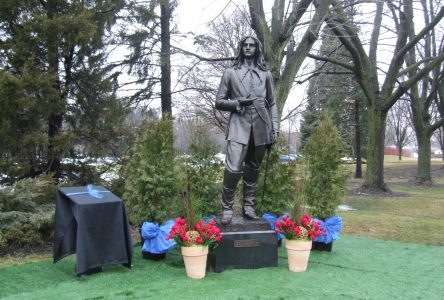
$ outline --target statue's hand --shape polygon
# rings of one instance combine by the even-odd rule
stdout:
[[[271,142],[272,144],[276,143],[277,139],[279,135],[279,132],[274,130],[272,130],[271,133]]]
[[[240,99],[238,100],[240,105],[243,106],[249,106],[249,105],[253,104],[253,102],[258,98],[251,95],[247,95],[249,96],[244,99]]]

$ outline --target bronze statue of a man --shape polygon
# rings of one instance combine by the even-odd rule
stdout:
[[[226,159],[223,183],[221,224],[225,225],[231,222],[233,215],[233,206],[236,187],[239,180],[243,176],[243,216],[247,219],[259,219],[254,209],[259,168],[267,148],[275,142],[278,134],[278,123],[277,108],[275,102],[274,87],[271,72],[267,69],[262,53],[261,44],[257,38],[248,35],[239,42],[238,53],[231,67],[226,70],[221,80],[216,99],[216,108],[222,110],[231,112],[229,120],[226,139],[227,139]]]

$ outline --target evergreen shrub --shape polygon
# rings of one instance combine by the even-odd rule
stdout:
[[[219,199],[221,186],[220,183],[222,176],[223,169],[215,157],[218,150],[216,143],[212,139],[207,128],[204,124],[194,123],[189,123],[190,132],[188,138],[190,145],[189,147],[190,155],[178,156],[177,163],[177,175],[179,186],[180,198],[182,203],[180,215],[187,219],[188,224],[193,228],[193,224],[199,221],[204,217],[208,217],[212,215],[216,215],[220,209],[220,201]]]
[[[343,202],[345,196],[346,182],[348,175],[340,159],[344,148],[337,129],[328,111],[322,114],[321,120],[308,140],[303,150],[304,155],[309,169],[308,180],[308,184],[306,190],[306,199],[309,206],[311,215],[318,218],[324,219],[334,215],[339,204]]]
[[[295,184],[294,182],[297,162],[293,161],[287,162],[280,162],[280,157],[285,154],[289,153],[285,150],[288,148],[284,139],[278,139],[277,143],[272,147],[268,159],[268,171],[267,168],[267,158],[268,154],[266,153],[261,166],[258,183],[256,198],[256,209],[259,214],[268,213],[272,213],[279,216],[288,211],[291,206],[295,193]],[[264,181],[266,175],[266,181],[264,187]]]
[[[39,245],[53,240],[56,187],[51,177],[46,175],[35,178],[30,178],[19,180],[12,186],[6,186],[0,190],[0,248],[7,247],[19,247]]]
[[[175,176],[173,142],[173,132],[172,121],[166,118],[158,121],[150,122],[141,128],[139,138],[130,151],[128,163],[125,167],[124,171],[125,177],[125,191],[123,195],[123,199],[127,205],[130,221],[138,225],[146,221],[160,223],[175,216],[177,211],[177,184]]]

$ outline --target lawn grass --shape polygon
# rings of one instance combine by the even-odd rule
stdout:
[[[227,270],[221,273],[207,272],[206,279],[194,280],[186,277],[179,250],[175,249],[167,255],[166,260],[158,262],[143,260],[140,256],[140,246],[136,248],[132,270],[117,266],[106,267],[103,272],[88,276],[76,277],[74,273],[75,257],[68,257],[54,265],[50,259],[7,267],[0,269],[0,298],[5,299],[169,299],[344,299],[440,299],[444,291],[444,252],[441,247],[383,241],[378,239],[355,237],[346,235],[334,243],[332,253],[312,251],[307,271],[303,273],[293,273],[288,271],[286,251],[283,246],[279,248],[278,267],[250,270]]]
[[[386,156],[385,163],[385,181],[393,193],[393,196],[369,195],[362,195],[352,192],[363,183],[364,179],[350,179],[348,183],[350,191],[347,196],[346,204],[358,210],[339,213],[344,221],[344,228],[343,233],[361,236],[368,236],[380,239],[440,246],[444,246],[444,189],[444,162],[435,160],[432,161],[432,173],[437,176],[432,177],[436,184],[432,187],[421,187],[410,183],[415,176],[417,160],[405,158],[399,162],[395,156]]]

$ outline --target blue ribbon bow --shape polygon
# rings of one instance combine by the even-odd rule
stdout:
[[[317,220],[315,221],[320,221],[320,226],[324,228],[324,232],[328,235],[324,236],[319,236],[313,241],[324,243],[330,243],[334,241],[335,240],[339,239],[339,234],[342,229],[343,225],[342,220],[339,216],[335,215],[326,219],[325,221],[315,219]]]
[[[167,220],[164,224],[160,226],[156,223],[149,222],[145,222],[142,224],[141,231],[142,238],[145,239],[144,243],[142,247],[142,251],[158,254],[166,253],[177,244],[174,239],[166,240],[166,237],[168,237],[172,227],[176,223],[172,220]]]

